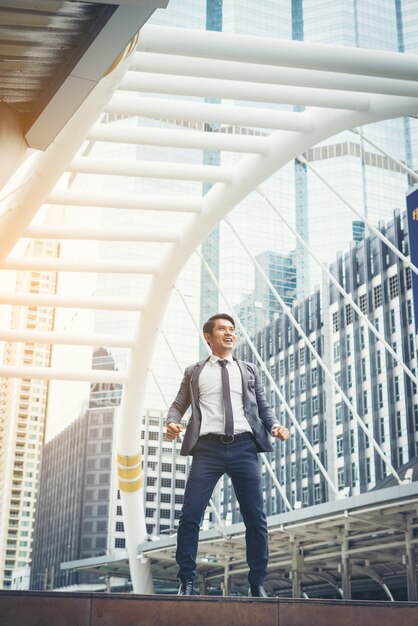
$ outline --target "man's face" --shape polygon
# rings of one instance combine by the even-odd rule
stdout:
[[[235,329],[232,323],[226,319],[216,319],[214,322],[213,334],[205,333],[205,337],[213,353],[217,356],[223,357],[229,355],[236,344],[236,338]]]

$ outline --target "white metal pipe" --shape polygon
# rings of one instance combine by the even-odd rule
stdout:
[[[0,340],[10,342],[38,343],[70,345],[81,345],[95,347],[107,347],[130,348],[133,346],[133,338],[115,335],[71,333],[52,331],[20,330],[8,330],[0,329]]]
[[[109,298],[92,296],[88,297],[80,297],[76,295],[70,296],[62,296],[50,294],[9,293],[4,292],[0,294],[0,305],[13,305],[45,307],[68,308],[99,310],[125,311],[140,312],[144,310],[144,301],[131,298]]]
[[[142,51],[136,54],[130,69],[143,72],[166,74],[180,74],[184,76],[211,78],[235,81],[261,82],[265,84],[284,85],[314,88],[320,90],[338,90],[398,96],[418,97],[418,85],[416,80],[402,80],[395,78],[385,78],[358,74],[316,70],[299,67],[285,67],[274,65],[260,64],[193,57]]]
[[[322,107],[367,111],[369,104],[369,95],[343,91],[320,90],[316,88],[276,85],[257,82],[182,76],[178,70],[175,74],[164,74],[145,72],[128,72],[121,82],[120,89],[125,90],[151,93],[225,99],[244,101]]]
[[[30,226],[23,234],[24,237],[35,239],[84,240],[114,241],[137,242],[176,243],[179,239],[179,234],[172,230],[164,229],[139,228],[107,227],[97,226],[93,228],[85,227],[78,227],[54,226],[42,224],[43,225]]]
[[[206,57],[212,59],[232,60],[273,65],[297,67],[356,74],[372,75],[398,79],[418,80],[418,69],[416,55],[369,49],[362,49],[343,46],[285,40],[248,35],[240,35],[221,32],[196,30],[152,25],[147,25],[142,29],[137,50],[178,54],[193,57]]]
[[[173,99],[163,99],[148,97],[134,97],[127,94],[117,94],[110,101],[105,110],[112,113],[167,119],[172,121],[179,120],[190,120],[196,122],[248,126],[258,128],[280,129],[292,131],[312,132],[313,124],[309,112],[291,112],[268,108],[245,107],[222,104],[216,104]]]
[[[229,182],[232,177],[232,169],[224,167],[208,165],[199,165],[188,163],[168,163],[160,161],[135,161],[124,159],[103,159],[87,157],[76,157],[67,169],[70,172],[118,176],[125,176],[144,177],[181,180],[217,182]]]
[[[24,366],[0,366],[0,377],[13,378],[52,380],[61,380],[76,381],[95,382],[123,384],[127,381],[127,374],[124,372],[100,370],[93,369],[84,371],[68,370],[60,370],[55,368]]]
[[[123,126],[119,124],[107,123],[103,123],[94,125],[88,136],[90,140],[144,145],[166,146],[187,149],[194,149],[214,151],[224,151],[267,154],[268,150],[268,142],[266,137],[258,136],[238,135],[230,133],[214,132],[209,132],[187,129],[182,130],[176,129]]]
[[[109,208],[118,208],[140,210],[157,210],[195,213],[200,212],[202,202],[200,197],[186,196],[122,193],[77,191],[69,190],[54,190],[48,197],[48,203],[56,205],[88,206],[92,207]]]
[[[155,263],[147,262],[108,260],[89,260],[83,261],[69,260],[58,258],[28,257],[19,258],[10,257],[2,264],[1,269],[11,270],[44,271],[88,272],[99,273],[116,273],[145,274],[150,275],[158,273],[159,269]]]

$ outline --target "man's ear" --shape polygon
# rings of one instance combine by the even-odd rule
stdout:
[[[211,345],[211,341],[212,337],[210,333],[204,333],[204,337],[206,341],[209,346]]]

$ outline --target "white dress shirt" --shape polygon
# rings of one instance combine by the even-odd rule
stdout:
[[[217,364],[220,358],[212,354],[200,373],[199,380],[199,405],[201,412],[202,419],[200,432],[200,436],[211,433],[218,434],[225,434],[225,415],[223,402],[221,365]],[[244,412],[242,388],[242,376],[238,365],[231,356],[226,357],[227,363],[226,368],[229,376],[231,396],[231,402],[233,411],[234,423],[234,433],[248,432],[252,432],[251,428],[245,416]]]

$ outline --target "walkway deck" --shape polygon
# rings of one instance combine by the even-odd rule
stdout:
[[[189,598],[160,595],[145,596],[117,594],[1,591],[0,596],[0,626],[105,626],[291,626],[304,626],[308,624],[315,626],[392,626],[396,624],[404,626],[415,626],[418,622],[418,603],[327,600],[258,599],[239,597],[196,596]]]

